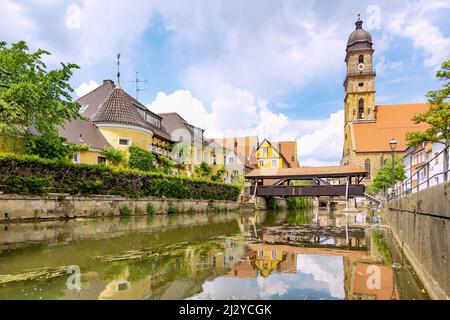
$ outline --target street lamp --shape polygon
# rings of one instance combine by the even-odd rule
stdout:
[[[392,151],[392,185],[391,198],[394,198],[395,194],[394,187],[395,189],[395,151],[397,144],[397,142],[395,138],[393,138],[390,142],[390,147]]]

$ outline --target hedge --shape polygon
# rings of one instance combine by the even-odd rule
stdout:
[[[73,164],[63,160],[47,160],[35,156],[4,153],[0,153],[0,190],[6,193],[44,195],[48,193],[66,193],[74,195],[113,195],[131,198],[149,197],[147,196],[184,199],[227,200],[236,201],[240,193],[240,187],[232,185],[199,179],[192,179],[187,177],[170,175],[159,173],[149,173],[131,169],[124,169],[108,167],[103,165],[95,165]]]

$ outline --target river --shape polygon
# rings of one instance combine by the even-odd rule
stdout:
[[[284,212],[195,214],[76,220],[0,225],[0,299],[90,299],[279,299],[427,299],[428,297],[390,238],[389,232],[382,228],[373,214],[348,215],[336,210],[313,209],[304,211]],[[265,228],[283,225],[310,227],[344,227],[348,225],[363,225],[369,228],[363,235],[327,236],[306,235],[300,243],[293,244],[262,241]]]

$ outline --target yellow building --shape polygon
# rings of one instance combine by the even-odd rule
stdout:
[[[60,136],[66,138],[69,143],[90,145],[89,151],[74,154],[73,163],[98,164],[108,162],[101,151],[106,147],[124,151],[126,155],[130,146],[134,145],[154,153],[156,157],[163,156],[172,157],[170,134],[161,126],[162,118],[148,109],[110,80],[105,80],[102,85],[87,94],[76,101],[80,106],[80,113],[85,119],[68,122],[58,128]]]
[[[396,150],[396,154],[403,155],[407,147],[405,137],[407,132],[424,130],[427,126],[420,124],[416,124],[411,120],[415,114],[425,111],[429,106],[424,104],[376,105],[375,100],[375,82],[376,74],[373,67],[373,56],[374,52],[372,37],[369,32],[363,29],[363,22],[358,18],[355,29],[349,37],[347,45],[346,64],[346,78],[344,82],[345,91],[344,104],[345,108],[344,145],[341,165],[358,165],[365,168],[368,173],[365,183],[370,183],[386,160],[391,157],[390,141],[394,137],[398,142]]]
[[[258,168],[267,169],[290,168],[293,167],[299,167],[297,156],[297,145],[296,141],[292,141],[278,142],[272,143],[265,139],[258,147],[255,153],[257,164],[256,164]]]

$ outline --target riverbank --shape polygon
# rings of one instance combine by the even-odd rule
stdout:
[[[150,197],[135,199],[131,199],[122,197],[102,195],[81,196],[62,194],[52,194],[45,196],[22,195],[0,194],[0,223],[24,221],[69,219],[80,218],[92,218],[148,215],[186,213],[219,212],[237,211],[242,207],[241,203],[236,201],[218,200],[176,199]]]

